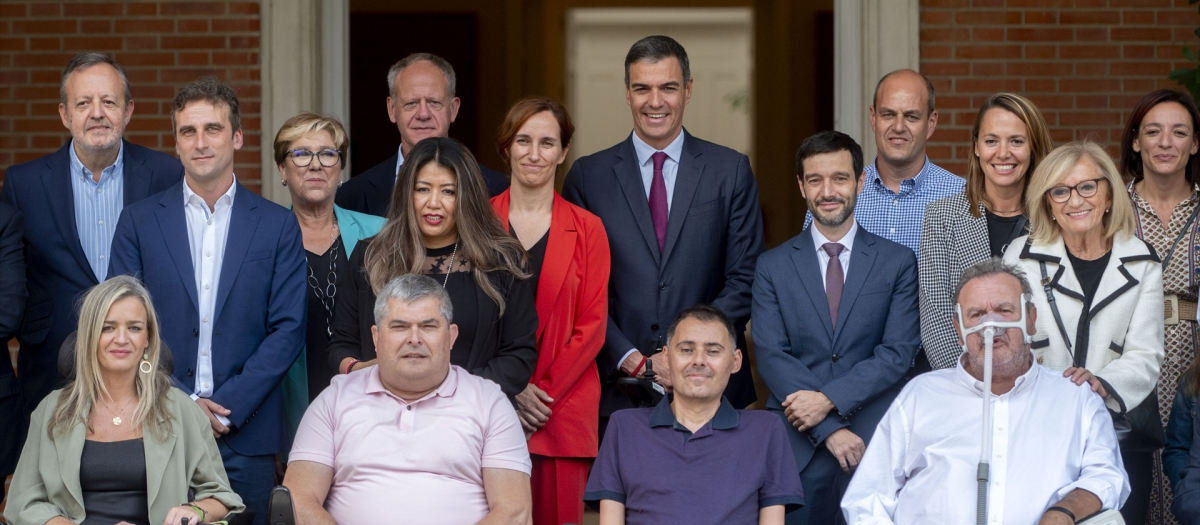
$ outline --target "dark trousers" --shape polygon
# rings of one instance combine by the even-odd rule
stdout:
[[[254,525],[266,525],[267,521],[270,494],[274,487],[275,475],[275,455],[247,456],[238,454],[229,447],[222,438],[217,443],[233,491],[241,497],[248,510],[255,512]]]
[[[1131,493],[1120,511],[1127,525],[1140,525],[1144,523],[1147,515],[1154,472],[1153,452],[1136,452],[1121,450],[1121,457],[1131,485]]]
[[[789,525],[847,525],[840,508],[841,501],[852,475],[844,472],[837,460],[822,444],[817,449],[809,463],[800,473],[805,506],[786,514],[785,523]]]

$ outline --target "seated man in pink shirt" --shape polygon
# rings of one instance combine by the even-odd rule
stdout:
[[[459,329],[453,324],[450,298],[440,284],[426,276],[411,274],[392,279],[378,294],[372,331],[378,354],[378,365],[334,378],[331,386],[321,393],[307,411],[297,433],[284,483],[293,494],[298,524],[373,524],[406,522],[428,524],[525,524],[531,517],[530,477],[531,463],[519,418],[498,385],[450,364],[450,351]]]

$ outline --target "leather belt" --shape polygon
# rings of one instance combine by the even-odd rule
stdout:
[[[1197,317],[1197,303],[1190,301],[1180,299],[1178,295],[1173,294],[1164,296],[1164,311],[1165,325],[1176,325],[1182,320],[1196,321]]]

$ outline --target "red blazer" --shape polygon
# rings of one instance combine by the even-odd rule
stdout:
[[[600,384],[596,358],[604,342],[608,303],[608,284],[611,260],[606,232],[598,217],[570,203],[555,193],[546,251],[537,288],[536,304],[539,320],[537,334],[539,358],[530,382],[546,392],[555,401],[550,404],[552,415],[545,426],[533,434],[528,444],[530,453],[552,457],[595,457],[597,452]],[[508,226],[510,191],[505,191],[491,200],[494,209],[504,225]]]

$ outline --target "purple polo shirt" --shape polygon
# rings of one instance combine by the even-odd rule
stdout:
[[[401,515],[404,521],[426,524],[452,524],[477,523],[489,512],[482,476],[484,468],[510,469],[530,474],[531,464],[524,436],[514,409],[497,384],[452,365],[446,380],[433,392],[410,404],[386,390],[380,382],[377,366],[336,377],[307,410],[299,427],[288,462],[311,461],[334,468],[333,483],[323,505],[337,523],[358,524],[396,523]]]
[[[801,482],[782,422],[777,416],[763,411],[735,410],[724,397],[713,419],[694,434],[678,423],[671,409],[668,396],[654,408],[620,410],[611,416],[600,450],[587,483],[584,500],[594,504],[601,500],[614,500],[626,505],[627,525],[675,523],[704,524],[757,523],[759,508],[784,504],[790,510],[804,504]]]

